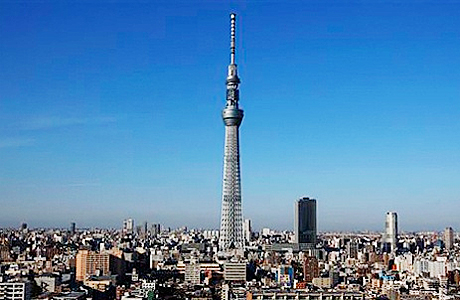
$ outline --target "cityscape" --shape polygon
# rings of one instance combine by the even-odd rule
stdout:
[[[54,299],[59,300],[245,299],[328,300],[378,299],[382,300],[421,299],[437,300],[460,299],[460,237],[455,229],[459,224],[455,170],[456,162],[444,167],[449,178],[444,182],[447,191],[439,191],[449,199],[434,199],[430,202],[417,202],[421,194],[431,195],[431,187],[421,187],[422,183],[442,181],[433,167],[435,162],[443,166],[447,155],[460,146],[458,137],[450,144],[443,144],[443,151],[432,153],[436,160],[427,162],[430,154],[413,154],[414,160],[426,167],[422,175],[414,173],[413,181],[407,180],[407,187],[418,187],[421,192],[403,204],[396,187],[405,185],[403,171],[388,179],[390,186],[378,181],[378,170],[354,173],[351,166],[349,180],[308,185],[301,181],[302,189],[294,191],[295,183],[289,188],[293,194],[306,196],[287,196],[273,202],[273,194],[252,202],[245,194],[246,181],[262,188],[260,194],[270,193],[270,186],[263,183],[265,168],[256,179],[245,175],[246,142],[260,137],[246,137],[245,125],[253,118],[266,124],[275,122],[284,112],[267,99],[258,109],[248,110],[246,92],[246,74],[250,74],[251,57],[244,52],[244,38],[250,34],[237,9],[249,10],[244,2],[226,14],[227,20],[219,13],[215,26],[227,29],[212,38],[229,41],[222,51],[228,57],[226,74],[214,75],[222,78],[220,87],[211,87],[226,100],[219,100],[221,127],[219,140],[212,134],[204,140],[188,140],[187,122],[201,118],[191,107],[202,105],[197,103],[179,108],[179,103],[171,105],[189,116],[182,125],[157,113],[153,118],[185,132],[179,143],[162,151],[170,155],[170,160],[153,157],[137,164],[133,156],[144,152],[128,144],[136,135],[134,126],[116,148],[117,140],[108,146],[115,152],[90,152],[86,147],[101,147],[97,140],[108,134],[119,135],[123,117],[106,113],[122,106],[114,102],[104,114],[86,118],[66,116],[18,121],[7,113],[15,103],[5,103],[3,134],[0,149],[6,155],[1,160],[6,168],[1,172],[0,249],[0,300]],[[338,187],[358,175],[371,186],[375,179],[386,188],[396,188],[387,195],[388,201],[360,202],[365,200],[335,202],[324,195],[353,195]],[[149,180],[155,178],[153,185],[166,179],[160,175],[173,169],[176,147],[191,151],[183,162],[190,165],[177,170],[177,181],[172,182],[170,195],[148,191]],[[204,189],[219,171],[220,208],[204,199],[216,189],[188,196],[188,187],[202,183]],[[209,172],[207,159],[214,157],[206,148],[209,144],[217,144],[223,140],[221,155],[222,168]],[[182,184],[179,173],[202,167],[207,176]],[[136,200],[156,193],[163,196],[151,206]],[[179,12],[172,5],[174,15],[164,6],[170,24],[177,24]],[[141,108],[140,118],[155,108],[161,109],[161,101]],[[150,171],[155,177],[136,176],[134,170],[149,170],[153,165],[159,169]],[[446,119],[454,133],[459,124],[457,119],[445,112]],[[184,189],[182,201],[167,200],[176,190]],[[123,48],[122,41],[128,31],[119,31],[115,48]],[[166,65],[161,76],[172,76],[164,70],[175,69],[166,62],[156,62],[156,66]],[[72,61],[67,56],[66,63],[76,68],[90,61]],[[297,180],[280,169],[284,184]],[[363,162],[362,170],[374,167],[378,159]],[[56,152],[42,145],[47,140],[56,142]],[[32,6],[25,4],[12,15],[28,12]],[[327,166],[328,160],[314,159],[309,163]],[[90,89],[92,83],[89,77],[78,83]],[[358,198],[368,188],[354,186]],[[21,90],[7,89],[5,100]],[[344,28],[328,27],[327,32],[341,33]],[[60,195],[81,201],[44,199],[48,197],[59,199]],[[449,113],[460,111],[457,98]],[[303,170],[307,179],[313,181],[316,174]],[[176,59],[184,66],[189,55],[180,56]],[[6,30],[2,33],[10,39],[19,35]],[[291,161],[287,158],[263,157],[267,160]],[[190,72],[189,80],[193,81],[202,74]],[[203,153],[202,161],[192,159],[195,153]],[[39,165],[49,171],[34,175]],[[75,103],[74,111],[83,111],[82,103]],[[56,156],[53,164],[47,164],[48,155]],[[127,118],[133,122],[139,121],[139,131],[145,123],[134,118]],[[100,187],[105,185],[111,191],[107,196]],[[45,3],[47,14],[56,8]],[[77,5],[68,9],[77,11],[86,7]],[[441,10],[446,16],[455,17],[449,10]],[[98,169],[98,154],[105,168]],[[33,155],[22,164],[18,158]],[[66,147],[71,148],[69,158],[63,152]],[[96,110],[105,110],[100,99]],[[276,137],[260,132],[273,142]],[[163,39],[152,35],[147,38],[154,41]],[[422,11],[431,17],[430,6]],[[383,170],[387,156],[377,168]],[[93,134],[85,147],[80,144]],[[205,124],[199,136],[206,136]],[[55,137],[48,136],[43,131],[54,132]],[[296,73],[279,75],[295,78]],[[118,150],[126,160],[114,155]],[[124,16],[127,6],[122,6],[120,10]],[[12,78],[24,75],[18,70]],[[38,25],[44,15],[37,14]],[[210,17],[213,5],[206,8]],[[425,135],[431,136],[428,123]],[[345,162],[345,170],[354,163]],[[269,72],[279,72],[268,65]],[[25,105],[20,114],[27,115]],[[7,87],[3,78],[0,88]],[[125,107],[127,117],[131,108]],[[157,151],[146,143],[146,148]],[[73,127],[86,127],[87,131]],[[332,194],[327,193],[329,183]],[[65,169],[72,164],[72,171]]]

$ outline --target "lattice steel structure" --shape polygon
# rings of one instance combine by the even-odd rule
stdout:
[[[223,120],[225,125],[225,147],[224,160],[223,185],[220,236],[219,243],[220,250],[225,251],[233,249],[242,249],[244,245],[244,241],[242,223],[243,225],[241,199],[240,166],[239,151],[239,127],[243,118],[243,110],[238,108],[239,94],[238,86],[240,82],[237,73],[237,66],[235,63],[235,27],[236,15],[231,13],[231,34],[230,57],[230,63],[228,67],[228,75],[226,81],[226,105],[222,113]]]

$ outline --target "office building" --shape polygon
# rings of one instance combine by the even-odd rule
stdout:
[[[448,251],[453,249],[454,239],[454,232],[452,228],[453,227],[446,227],[444,231],[444,242],[446,250],[448,250]]]
[[[150,233],[154,236],[156,236],[160,234],[161,232],[161,224],[154,224],[150,227],[152,228],[152,233]]]
[[[316,246],[317,236],[316,208],[316,200],[305,197],[296,201],[295,206],[295,222],[294,226],[295,234],[295,243],[299,244],[300,249],[304,249],[313,248]]]
[[[72,235],[76,233],[76,224],[75,222],[71,222],[70,227],[70,232]]]
[[[385,231],[383,237],[383,244],[382,242],[384,252],[392,252],[397,250],[398,234],[398,226],[397,213],[395,212],[387,212],[386,214],[385,227]]]
[[[246,242],[250,242],[251,240],[252,235],[251,220],[249,219],[245,219],[244,222],[243,226],[244,238]]]
[[[134,220],[130,218],[123,220],[123,233],[128,234],[132,234],[134,231]]]
[[[231,13],[231,34],[230,57],[230,63],[228,67],[228,74],[226,82],[227,89],[226,96],[226,105],[222,113],[222,117],[225,125],[225,143],[224,160],[223,183],[219,247],[221,251],[227,251],[233,249],[242,249],[244,245],[242,225],[243,225],[242,213],[240,171],[239,140],[239,127],[243,118],[243,111],[239,107],[239,91],[238,87],[240,80],[237,74],[237,66],[235,62],[235,29],[236,15]]]

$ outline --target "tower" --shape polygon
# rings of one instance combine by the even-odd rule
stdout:
[[[385,228],[383,244],[383,248],[384,252],[392,252],[397,250],[397,242],[398,228],[397,213],[395,212],[387,212],[386,215]]]
[[[312,248],[316,246],[317,233],[316,220],[316,200],[305,197],[296,201],[295,206],[295,222],[294,226],[295,232],[295,243],[298,243],[301,249]]]
[[[242,225],[243,225],[241,199],[240,167],[239,150],[239,127],[243,118],[243,110],[239,109],[238,103],[239,99],[239,93],[238,86],[240,82],[237,73],[237,66],[235,63],[235,27],[236,15],[231,13],[231,32],[230,55],[230,63],[228,67],[228,73],[226,81],[226,105],[222,112],[222,116],[225,126],[225,142],[224,159],[223,182],[221,220],[220,235],[219,244],[220,250],[225,251],[232,249],[242,249],[244,244]]]

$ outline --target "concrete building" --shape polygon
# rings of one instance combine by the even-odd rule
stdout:
[[[312,256],[306,256],[304,259],[304,264],[303,268],[304,272],[304,281],[308,282],[312,282],[314,278],[318,277],[319,275],[319,269],[318,260],[316,257]]]
[[[53,292],[58,292],[58,289],[61,283],[59,276],[55,274],[45,274],[47,275],[43,275],[35,277],[34,279],[37,285],[37,286],[41,287],[44,292],[50,292],[55,293]]]
[[[454,232],[452,228],[453,227],[446,227],[444,231],[444,241],[446,250],[452,250],[454,242]]]
[[[251,241],[252,233],[251,220],[249,219],[245,219],[244,221],[243,228],[244,234],[244,238],[246,242],[250,242]]]
[[[201,283],[201,268],[199,263],[195,262],[191,262],[191,263],[185,265],[185,271],[184,278],[185,282],[193,285],[197,285]]]
[[[294,226],[295,234],[295,243],[299,244],[300,249],[314,248],[316,244],[317,239],[316,210],[316,200],[305,197],[296,201],[295,206],[295,222]]]
[[[76,256],[76,281],[83,281],[90,276],[95,275],[108,275],[109,273],[110,253],[99,253],[87,250],[79,250]]]
[[[384,252],[392,252],[397,250],[398,234],[398,224],[397,213],[395,212],[387,212],[386,215],[385,226],[385,230],[382,243]]]
[[[227,281],[232,281],[245,282],[246,280],[246,263],[244,262],[229,262],[231,261],[224,263],[224,280]]]
[[[31,298],[31,292],[32,286],[30,282],[0,282],[0,299],[3,300],[30,300]]]
[[[130,218],[123,220],[123,233],[128,234],[130,234],[134,232],[134,220]]]

